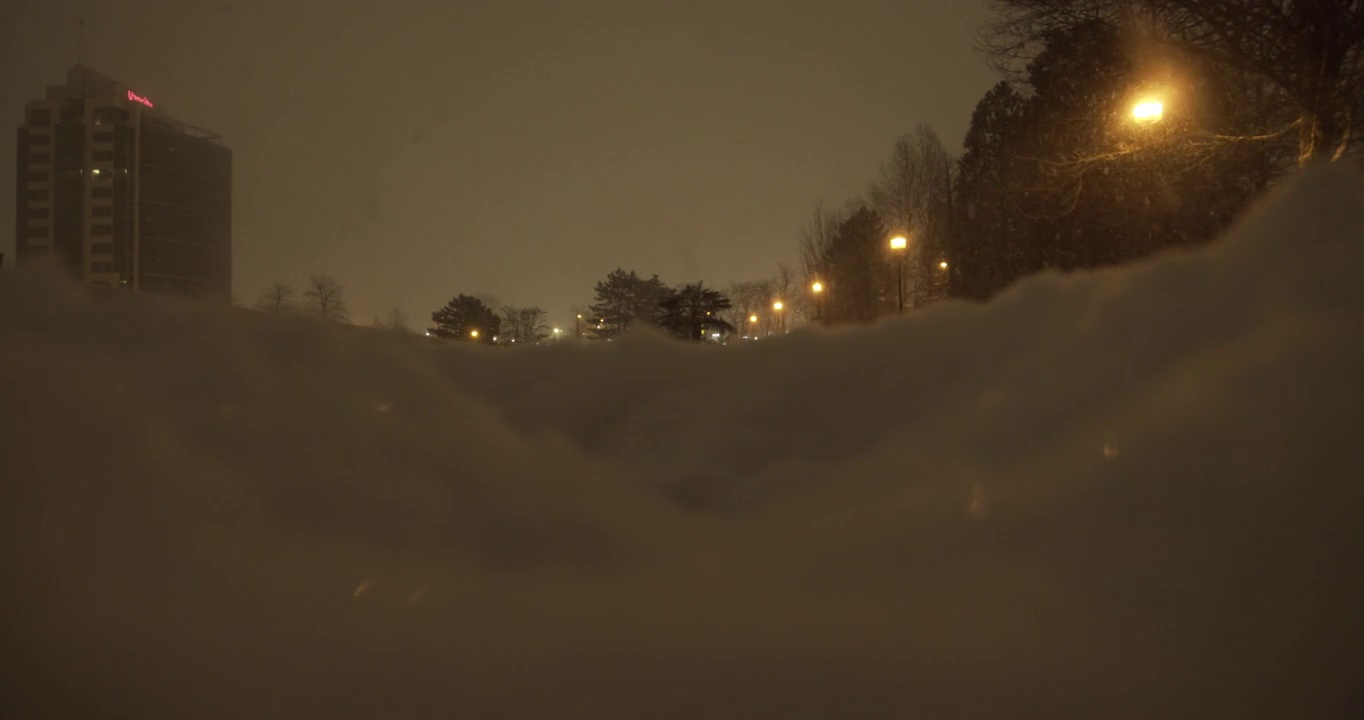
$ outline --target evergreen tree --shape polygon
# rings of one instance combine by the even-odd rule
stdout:
[[[499,336],[501,328],[501,318],[476,297],[460,294],[451,300],[442,308],[432,313],[432,320],[434,327],[428,328],[428,332],[435,337],[475,341],[479,343],[492,344],[495,337]]]
[[[656,324],[658,320],[660,302],[668,295],[668,290],[656,274],[646,280],[633,271],[627,273],[618,267],[595,286],[595,302],[589,307],[592,315],[590,327],[596,337],[609,338],[620,334],[637,322]]]
[[[677,338],[693,341],[707,340],[715,333],[728,334],[735,331],[735,327],[721,317],[732,305],[731,301],[717,290],[704,287],[703,283],[687,284],[669,292],[660,304],[661,312],[659,325]]]

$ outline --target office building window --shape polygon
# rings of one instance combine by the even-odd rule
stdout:
[[[112,217],[113,213],[113,209],[112,206],[96,206],[91,209],[92,217]]]
[[[27,208],[26,217],[30,219],[39,219],[48,218],[50,215],[50,208],[38,208],[30,207]]]
[[[51,154],[47,152],[28,152],[28,161],[31,163],[45,163],[51,161]]]
[[[112,151],[97,151],[92,153],[92,157],[94,161],[111,161],[114,159],[114,155]]]
[[[111,132],[100,132],[93,135],[93,142],[105,143],[112,142],[114,138],[114,134]]]
[[[113,189],[110,187],[95,187],[90,190],[90,194],[91,198],[101,199],[102,198],[113,198]]]
[[[28,174],[28,179],[31,181],[45,181],[50,179],[50,173],[46,170],[30,170]]]
[[[92,225],[91,230],[91,235],[96,236],[108,236],[112,235],[112,225]]]
[[[50,199],[50,191],[43,189],[38,190],[28,190],[28,199],[31,201],[44,201]]]
[[[90,247],[90,251],[92,255],[108,255],[112,254],[112,243],[93,243]]]
[[[45,226],[29,226],[24,228],[24,236],[30,238],[46,238],[49,232],[49,228]]]
[[[46,108],[30,109],[28,115],[28,124],[36,126],[51,126],[51,110]]]
[[[51,136],[45,133],[35,133],[37,132],[29,134],[29,146],[49,146],[51,143]]]
[[[91,272],[98,273],[103,273],[112,272],[113,268],[112,263],[106,262],[95,262],[90,265]]]

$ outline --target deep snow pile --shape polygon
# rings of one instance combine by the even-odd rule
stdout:
[[[1212,250],[1116,271],[1029,281],[989,306],[944,306],[899,323],[723,349],[687,347],[647,335],[602,347],[523,352],[482,351],[126,296],[100,299],[36,275],[0,281],[0,511],[5,717],[268,718],[448,718],[1359,717],[1364,711],[1364,625],[1360,360],[1364,355],[1364,179],[1337,166],[1304,177]]]

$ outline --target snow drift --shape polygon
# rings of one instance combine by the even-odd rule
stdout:
[[[5,277],[0,286],[0,529],[4,533],[0,713],[7,717],[266,718],[448,718],[1359,717],[1364,711],[1364,624],[1360,359],[1364,354],[1364,178],[1342,165],[1300,177],[1213,249],[1113,271],[1033,279],[988,306],[946,305],[898,323],[721,349],[692,347],[645,335],[607,346],[520,352],[487,351],[123,295],[101,298],[38,274]]]

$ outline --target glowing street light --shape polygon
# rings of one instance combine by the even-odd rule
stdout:
[[[1132,112],[1133,120],[1139,124],[1147,125],[1156,123],[1163,119],[1164,110],[1164,106],[1163,102],[1153,99],[1141,100],[1133,106]]]
[[[812,293],[815,295],[818,302],[817,306],[818,314],[817,319],[822,319],[823,313],[824,296],[823,294],[825,289],[823,283],[819,281],[814,281],[811,286]]]
[[[813,293],[817,295],[821,294],[824,289],[823,283],[817,281],[812,284],[811,288]]]
[[[478,330],[471,330],[469,334],[470,334],[471,339],[477,340],[480,334]]]
[[[949,265],[947,261],[941,261],[939,264],[940,269],[944,270],[948,269]]]
[[[906,237],[902,236],[895,236],[890,241],[890,248],[899,258],[897,265],[897,290],[899,310],[900,315],[904,315],[904,289],[903,274],[908,241]]]

